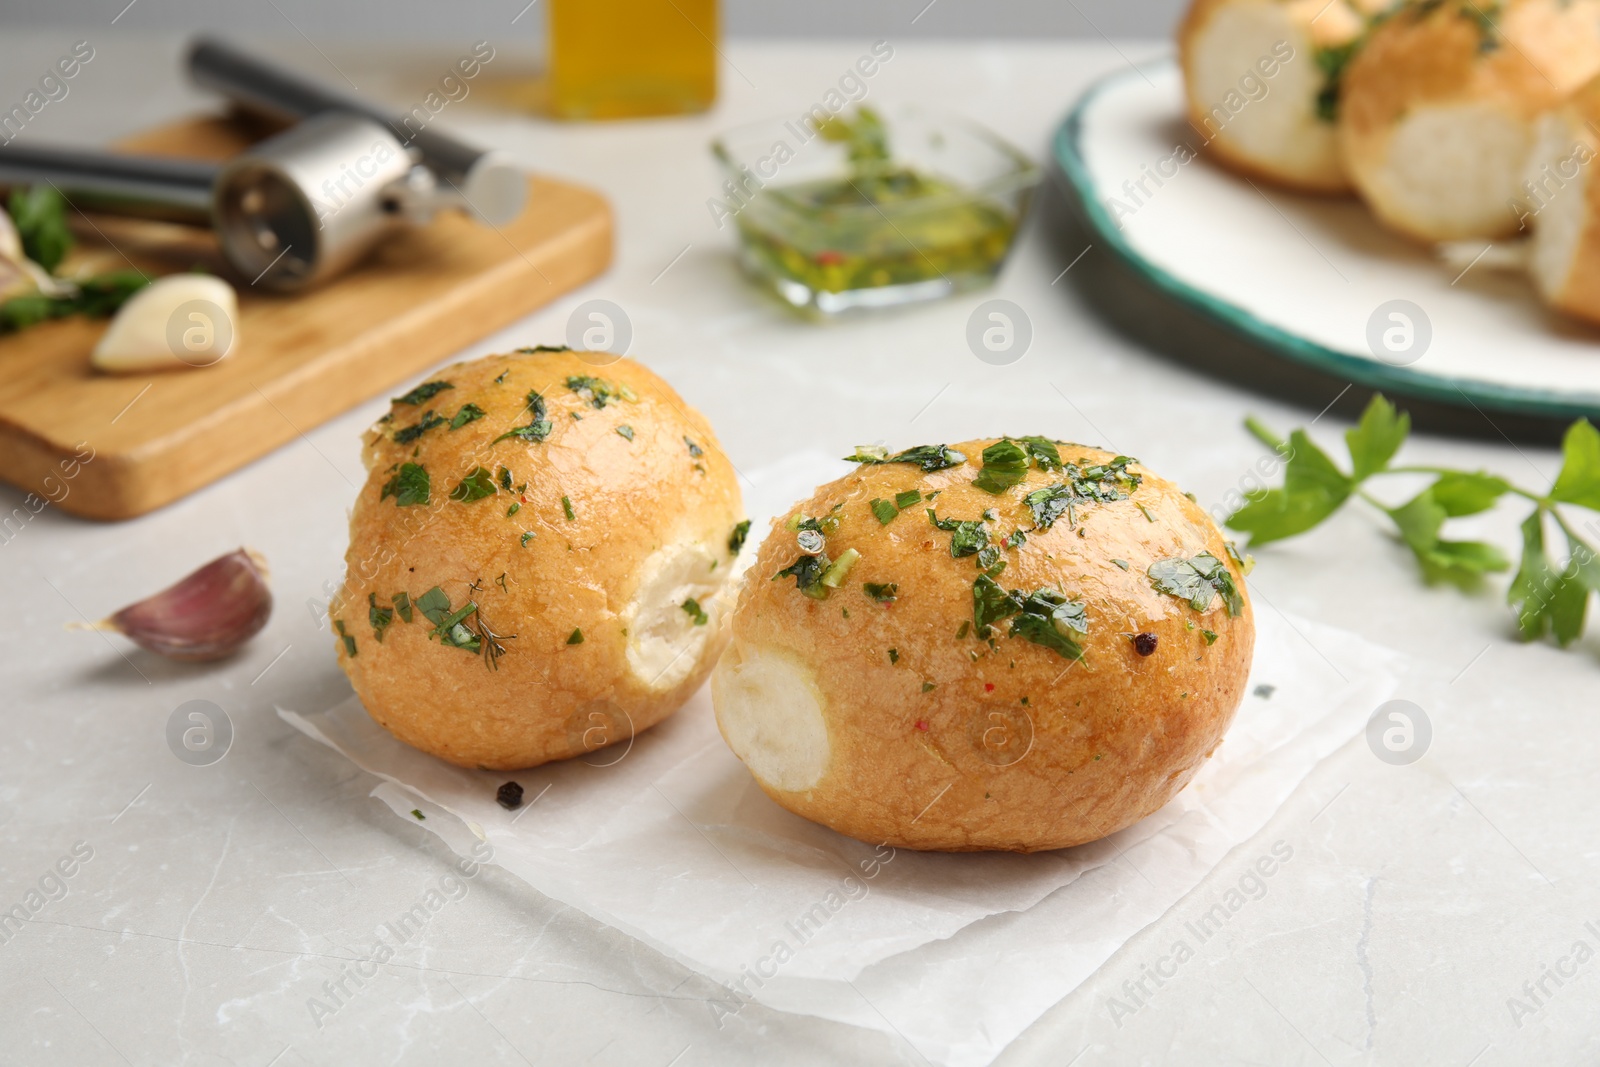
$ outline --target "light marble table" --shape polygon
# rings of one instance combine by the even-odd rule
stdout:
[[[306,1006],[383,919],[406,910],[451,868],[448,850],[368,796],[376,781],[282,723],[273,706],[319,711],[349,693],[314,609],[340,575],[346,510],[361,479],[357,434],[383,407],[372,401],[185,501],[120,526],[88,524],[48,508],[0,548],[7,603],[0,630],[6,684],[0,748],[0,907],[10,908],[75,848],[93,851],[27,926],[0,944],[0,1062],[38,1064],[540,1063],[545,1064],[921,1063],[916,1051],[889,1037],[751,1006],[718,1030],[697,982],[680,966],[491,868],[319,1028]],[[1252,583],[1261,604],[1343,626],[1428,663],[1446,683],[1426,698],[1435,733],[1427,757],[1407,768],[1380,763],[1359,738],[1319,767],[1263,832],[1008,1049],[999,1063],[1511,1064],[1600,1060],[1600,962],[1587,958],[1517,1021],[1507,1003],[1582,942],[1600,949],[1600,671],[1593,637],[1573,651],[1516,645],[1500,598],[1421,588],[1405,552],[1355,510],[1310,537],[1262,552]],[[604,277],[462,355],[563,338],[568,312],[585,298],[609,298],[629,313],[637,353],[710,417],[736,464],[748,471],[809,447],[841,454],[859,441],[955,440],[1004,428],[1115,443],[1213,502],[1235,487],[1263,450],[1238,427],[1248,412],[1288,429],[1313,415],[1202,377],[1142,350],[1106,327],[1063,271],[1082,249],[1082,236],[1033,224],[995,292],[1023,306],[1034,325],[1033,350],[1017,365],[995,368],[973,358],[963,338],[976,296],[859,323],[821,327],[797,323],[754,296],[704,206],[718,180],[705,146],[714,133],[740,121],[800,110],[825,92],[870,41],[729,45],[724,100],[713,114],[677,121],[564,128],[461,104],[438,120],[611,196],[620,226],[615,266]],[[968,112],[1042,157],[1052,128],[1089,79],[1160,50],[1158,44],[904,43],[871,84],[871,99],[916,99]],[[278,607],[267,629],[237,660],[205,669],[171,665],[62,624],[120,606],[242,542],[270,559]],[[95,143],[202,103],[176,76],[177,38],[142,38],[121,28],[0,33],[0,101],[16,99],[75,39],[91,39],[97,56],[28,136]],[[1294,850],[1268,891],[1127,1016],[1111,1002],[1277,840]],[[415,101],[469,40],[408,56],[347,46],[322,50],[364,90],[399,105]],[[193,698],[224,706],[237,733],[224,761],[197,768],[174,759],[163,732],[172,709]],[[1419,438],[1417,461],[1486,467],[1544,485],[1557,464],[1549,449]],[[1482,534],[1512,544],[1517,515],[1477,520]],[[284,52],[333,76],[319,54],[291,38]],[[1332,439],[1343,426],[1330,414],[1317,427]]]

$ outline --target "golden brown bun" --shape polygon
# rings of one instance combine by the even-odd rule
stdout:
[[[1361,4],[1323,0],[1193,0],[1179,31],[1179,54],[1184,73],[1187,119],[1217,160],[1238,172],[1298,191],[1319,194],[1341,194],[1350,189],[1340,158],[1335,125],[1319,115],[1318,99],[1328,80],[1316,60],[1316,50],[1346,45],[1360,37],[1366,23]]]
[[[627,739],[671,714],[700,685],[726,641],[723,587],[734,561],[729,538],[743,514],[734,472],[704,419],[648,369],[627,359],[597,367],[601,355],[525,350],[450,366],[432,379],[453,386],[415,404],[399,403],[367,435],[364,457],[370,473],[352,511],[346,583],[330,614],[356,647],[353,656],[341,640],[338,659],[372,717],[408,744],[463,766],[516,770]],[[474,601],[482,614],[463,619],[468,644],[482,622],[506,637],[498,659],[444,643],[418,602],[437,585],[455,611]],[[396,480],[408,462],[421,465],[429,477],[428,503],[400,505]],[[529,391],[541,394],[549,423],[546,440],[495,439],[516,427],[536,425]],[[490,494],[468,502],[450,496],[479,466],[488,472]],[[428,411],[447,421],[404,443],[393,439],[426,419]],[[393,612],[379,640],[369,616],[369,595],[377,608]],[[449,428],[469,403],[485,414]],[[394,596],[408,594],[413,620],[406,623]],[[692,597],[705,613],[703,624],[681,604]],[[580,378],[602,379],[582,393]]]
[[[1507,207],[1516,196],[1538,117],[1600,71],[1600,2],[1593,0],[1512,0],[1501,7],[1477,5],[1467,0],[1409,7],[1377,28],[1345,72],[1339,129],[1347,171],[1379,220],[1397,231],[1425,241],[1505,237],[1517,231],[1517,215]]]
[[[1567,103],[1543,120],[1522,188],[1522,210],[1533,233],[1528,256],[1529,271],[1541,296],[1550,306],[1593,323],[1600,323],[1600,184],[1593,180],[1594,161],[1600,150],[1600,78],[1585,85]]]
[[[865,842],[932,850],[1045,850],[1098,840],[1156,811],[1187,783],[1220,740],[1241,699],[1252,656],[1254,630],[1241,576],[1211,518],[1173,485],[1134,464],[1143,481],[1127,499],[1082,503],[1040,531],[1023,497],[1064,479],[1063,473],[1029,469],[1025,482],[993,496],[973,485],[986,440],[953,445],[969,462],[930,474],[906,463],[865,466],[821,488],[789,515],[838,519],[823,552],[835,560],[852,548],[860,559],[825,600],[806,596],[793,578],[772,578],[802,555],[796,533],[778,523],[762,545],[734,613],[732,642],[712,677],[713,699],[723,736],[770,796],[787,809]],[[981,641],[972,630],[977,557],[951,558],[952,532],[935,528],[918,502],[883,525],[870,504],[910,490],[940,493],[932,503],[940,519],[977,520],[987,508],[999,513],[987,526],[995,540],[1029,529],[1023,545],[1005,550],[998,585],[1027,593],[1047,588],[1084,602],[1088,624],[1079,661],[1009,632],[1015,614]],[[1204,614],[1152,585],[1151,565],[1205,553],[1217,558],[1238,588],[1237,617],[1217,598]],[[1060,445],[1061,460],[1084,467],[1113,461],[1112,453],[1076,445]],[[895,583],[897,600],[880,604],[864,590],[865,583]],[[1135,640],[1140,633],[1154,638],[1154,653],[1141,656]]]

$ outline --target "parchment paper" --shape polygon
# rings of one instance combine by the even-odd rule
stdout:
[[[1187,789],[1158,813],[1106,840],[1080,848],[1028,856],[923,854],[862,844],[789,814],[764,796],[719,737],[705,689],[668,722],[592,756],[514,774],[464,771],[404,746],[374,724],[354,697],[316,717],[278,709],[283,719],[390,783],[373,791],[403,818],[423,809],[427,826],[459,850],[466,837],[441,825],[450,813],[494,848],[494,861],[540,892],[615,926],[728,988],[726,997],[707,1006],[722,1021],[749,1001],[900,1034],[932,1062],[962,1066],[986,1064],[1041,1014],[1090,975],[1126,941],[1189,893],[1231,849],[1253,837],[1321,758],[1355,736],[1398,683],[1399,658],[1348,633],[1282,615],[1257,600],[1257,656],[1247,697],[1223,745]],[[801,456],[749,478],[754,542],[772,516],[844,468],[823,456]],[[509,779],[524,786],[525,804],[513,813],[495,803],[496,788]]]

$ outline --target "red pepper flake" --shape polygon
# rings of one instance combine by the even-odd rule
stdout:
[[[835,265],[844,262],[845,256],[841,252],[830,250],[825,250],[816,254],[814,258],[817,265],[828,266]]]
[[[917,730],[926,732],[930,728],[925,720],[916,720],[915,726]]]
[[[992,683],[985,683],[985,692],[993,692],[996,686]]]

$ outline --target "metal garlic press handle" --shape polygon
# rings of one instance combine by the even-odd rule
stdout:
[[[307,119],[222,164],[46,147],[0,146],[0,186],[53,185],[75,208],[214,228],[223,255],[243,280],[267,290],[294,291],[325,281],[354,265],[387,237],[424,215],[435,196],[431,171],[412,162],[406,150],[387,128],[360,115],[327,111]]]
[[[211,225],[213,190],[220,168],[212,164],[187,160],[127,156],[57,147],[11,145],[0,147],[0,186],[52,184],[77,207],[120,215],[202,226]]]
[[[483,150],[429,129],[413,131],[404,122],[357,97],[322,86],[215,39],[202,37],[191,46],[186,65],[194,83],[222,94],[243,107],[283,120],[293,121],[329,112],[356,114],[385,126],[436,177],[442,199],[451,200],[493,227],[509,223],[521,213],[527,197],[527,175],[496,152]]]

